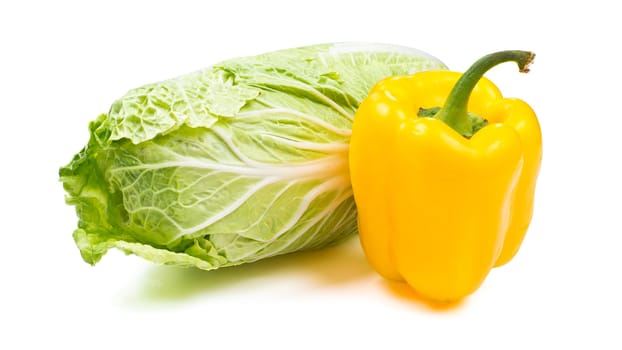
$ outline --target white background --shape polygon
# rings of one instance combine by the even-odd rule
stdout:
[[[206,1],[200,4],[178,0],[169,2],[13,1],[0,4],[0,235],[0,349],[45,348],[126,349],[351,348],[369,347],[515,349],[569,347],[603,349],[622,349],[622,184],[622,138],[620,12],[613,1],[389,1]],[[509,265],[493,270],[479,291],[460,304],[444,309],[432,308],[402,288],[387,284],[367,265],[356,238],[331,249],[276,258],[254,264],[211,272],[163,267],[112,251],[94,268],[82,262],[71,236],[77,221],[72,207],[65,206],[57,172],[87,141],[87,123],[109,107],[110,103],[133,87],[187,73],[228,58],[317,43],[342,41],[386,42],[419,48],[440,58],[454,70],[463,70],[479,56],[501,49],[529,49],[538,54],[530,74],[520,76],[513,65],[500,66],[488,75],[507,96],[522,97],[537,111],[543,128],[544,158],[538,186],[535,215],[522,249]]]

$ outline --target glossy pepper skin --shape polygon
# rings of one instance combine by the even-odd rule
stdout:
[[[542,154],[541,132],[535,112],[523,100],[503,98],[498,88],[485,77],[478,81],[467,99],[469,111],[486,119],[488,124],[468,139],[441,119],[417,117],[418,109],[443,105],[462,74],[448,71],[428,71],[409,76],[389,78],[378,83],[359,107],[354,120],[350,148],[350,174],[359,216],[359,233],[363,249],[370,263],[380,274],[388,279],[407,282],[420,295],[433,301],[453,301],[469,295],[479,287],[491,269],[510,260],[518,250],[531,219],[535,186]]]

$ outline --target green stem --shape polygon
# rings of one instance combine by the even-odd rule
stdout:
[[[525,73],[529,71],[528,67],[532,62],[535,56],[533,52],[513,50],[507,50],[494,53],[484,56],[474,63],[459,79],[448,96],[445,104],[435,116],[435,118],[440,119],[462,135],[467,135],[473,132],[470,118],[468,116],[467,106],[472,91],[477,83],[487,71],[499,64],[510,61],[516,62],[520,72]]]

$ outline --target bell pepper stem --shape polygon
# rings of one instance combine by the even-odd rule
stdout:
[[[516,62],[520,72],[525,73],[529,71],[529,65],[532,63],[535,56],[533,52],[514,50],[507,50],[493,53],[485,56],[476,61],[458,80],[449,94],[445,103],[434,117],[440,119],[462,135],[467,135],[472,133],[472,127],[467,108],[469,99],[472,91],[478,82],[488,70],[501,63],[512,61]]]

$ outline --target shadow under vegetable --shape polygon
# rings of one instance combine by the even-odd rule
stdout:
[[[206,271],[194,268],[182,268],[171,266],[154,265],[147,270],[144,277],[138,284],[135,301],[142,302],[173,301],[180,301],[200,295],[204,296],[210,293],[215,293],[244,284],[250,285],[258,280],[279,277],[299,276],[310,277],[314,286],[329,288],[336,285],[345,284],[367,277],[374,274],[361,251],[357,236],[353,236],[332,246],[317,250],[299,252],[278,256],[255,262],[210,271]]]

